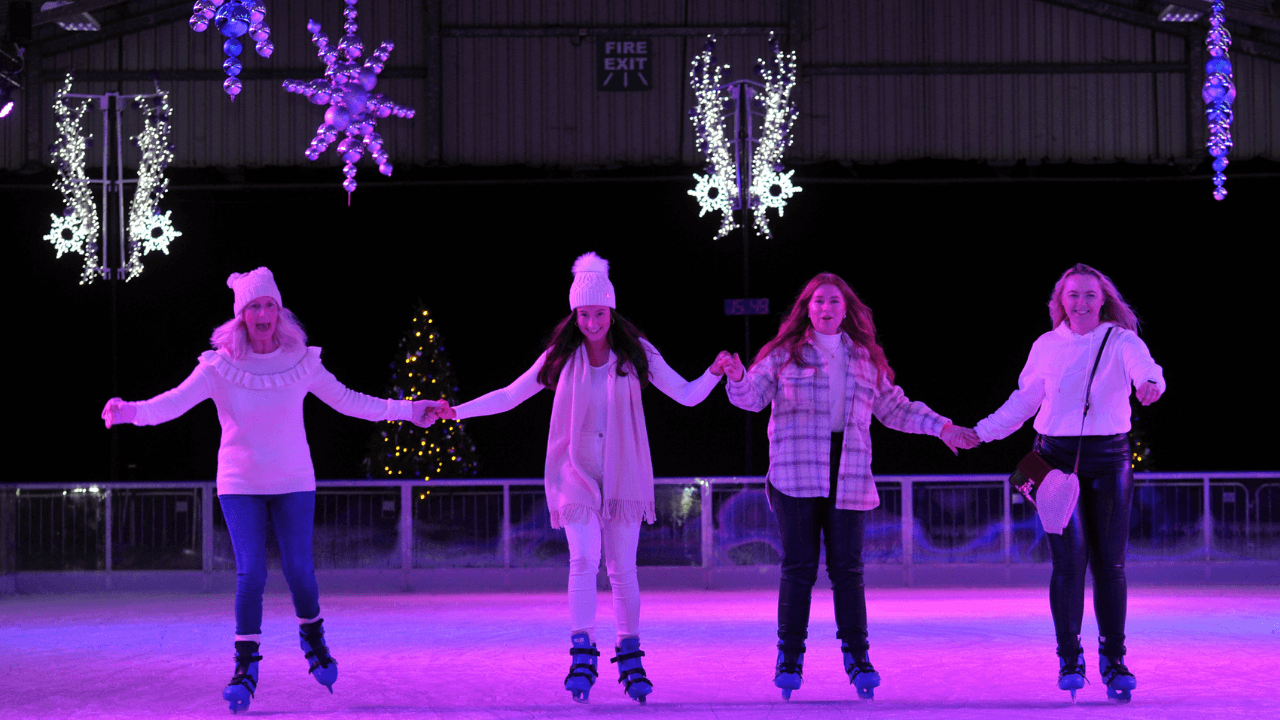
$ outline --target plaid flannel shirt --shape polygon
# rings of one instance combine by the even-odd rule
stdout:
[[[753,366],[739,382],[728,382],[727,393],[732,404],[755,413],[772,403],[768,432],[771,464],[766,479],[780,491],[791,497],[825,497],[829,495],[831,426],[829,392],[829,376],[824,359],[809,339],[800,350],[809,367],[796,367],[785,349],[779,348]],[[835,504],[838,509],[871,510],[880,504],[871,471],[870,421],[873,415],[888,427],[905,432],[938,436],[949,421],[920,402],[911,402],[899,387],[880,376],[866,349],[854,346],[847,334],[841,333],[847,360],[845,389],[846,417]]]

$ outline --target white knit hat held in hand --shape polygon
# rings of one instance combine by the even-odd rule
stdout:
[[[279,306],[283,306],[279,290],[269,269],[265,267],[260,267],[248,273],[232,273],[227,280],[227,286],[234,291],[234,315],[239,316],[244,308],[254,299],[265,296],[273,298]]]
[[[578,257],[572,268],[574,278],[569,295],[571,309],[575,310],[581,306],[598,305],[616,309],[616,298],[613,286],[608,276],[609,263],[592,251]]]
[[[1080,484],[1078,477],[1074,474],[1070,474],[1054,469],[1046,475],[1035,491],[1035,504],[1046,533],[1061,535],[1073,516],[1079,498]]]

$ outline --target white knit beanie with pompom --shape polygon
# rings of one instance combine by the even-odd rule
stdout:
[[[569,294],[571,309],[575,310],[581,306],[598,305],[616,309],[616,298],[613,286],[608,276],[609,262],[593,252],[589,252],[577,258],[572,268],[574,278]]]
[[[277,304],[283,307],[280,292],[269,269],[265,267],[260,267],[248,273],[232,273],[227,280],[227,286],[234,291],[234,315],[239,316],[244,308],[254,299],[265,296],[273,298]]]

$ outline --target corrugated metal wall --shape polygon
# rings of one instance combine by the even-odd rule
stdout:
[[[1190,81],[1183,70],[1203,51],[1176,33],[1141,27],[1036,0],[768,0],[764,2],[657,0],[640,3],[623,0],[436,0],[421,2],[366,1],[359,6],[362,37],[368,47],[389,38],[398,44],[379,90],[419,110],[415,120],[386,119],[381,128],[394,164],[558,167],[699,164],[686,114],[692,98],[684,74],[704,39],[687,28],[722,28],[716,56],[733,66],[732,77],[745,77],[765,48],[765,27],[782,28],[798,53],[804,74],[795,94],[801,113],[789,161],[796,164],[832,160],[878,163],[921,158],[1009,161],[1148,162],[1184,157],[1203,132],[1198,69]],[[281,89],[279,78],[248,80],[237,102],[228,103],[217,80],[166,79],[176,111],[175,136],[180,167],[306,165],[302,152],[321,117],[320,109]],[[44,58],[38,93],[46,106],[67,68],[101,79],[109,72],[211,70],[220,67],[220,38],[212,31],[197,36],[182,21]],[[1234,52],[1237,85],[1234,158],[1280,158],[1280,62]],[[269,61],[245,51],[245,71],[299,69],[303,78],[317,77],[322,67],[303,27],[314,16],[335,38],[341,34],[340,2],[309,0],[268,6],[277,51]],[[638,28],[654,42],[654,86],[650,92],[602,92],[595,88],[596,41],[610,28]],[[19,167],[36,148],[44,161],[54,134],[51,111],[14,116],[0,128],[0,154],[7,168]],[[80,92],[149,91],[150,82],[94,80],[77,84]],[[336,164],[330,152],[319,165]]]

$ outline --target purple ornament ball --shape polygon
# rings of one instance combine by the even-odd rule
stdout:
[[[248,32],[251,39],[256,42],[260,42],[269,38],[270,34],[270,27],[265,23],[256,23],[251,25]]]
[[[259,0],[253,3],[249,8],[250,18],[253,23],[260,23],[265,19],[266,13],[266,9],[264,3]]]
[[[208,27],[208,20],[203,15],[197,14],[193,14],[189,20],[189,25],[194,32],[204,32]]]
[[[221,33],[227,38],[237,38],[243,35],[248,31],[250,23],[249,10],[243,5],[235,2],[225,4],[218,9],[214,22]]]
[[[242,70],[242,64],[236,57],[229,57],[224,61],[223,66],[224,72],[229,76],[238,76]]]
[[[366,67],[361,69],[357,74],[356,80],[365,91],[372,91],[377,84],[377,73],[371,69]]]
[[[309,99],[313,104],[320,105],[325,105],[330,103],[331,95],[327,89],[318,89]]]
[[[338,131],[342,131],[346,129],[350,123],[350,114],[347,109],[341,106],[335,105],[327,109],[324,117],[326,122]]]
[[[242,83],[238,77],[227,77],[223,84],[225,92],[233,99],[242,91]]]
[[[269,58],[272,54],[274,50],[274,44],[268,39],[264,39],[256,44],[255,48],[258,55],[265,58]]]
[[[389,162],[380,164],[378,168],[380,173],[386,176],[391,176],[393,170],[393,166]]]
[[[1229,160],[1225,157],[1219,157],[1214,160],[1212,166],[1216,173],[1223,173],[1229,164]]]
[[[354,178],[348,178],[343,181],[342,186],[348,193],[354,192],[357,186],[357,184]]]
[[[1220,201],[1224,200],[1228,193],[1224,187],[1219,186],[1214,189],[1213,193],[1214,199]]]
[[[229,38],[224,42],[223,47],[224,53],[229,56],[236,57],[240,55],[243,49],[241,42],[235,38]]]

